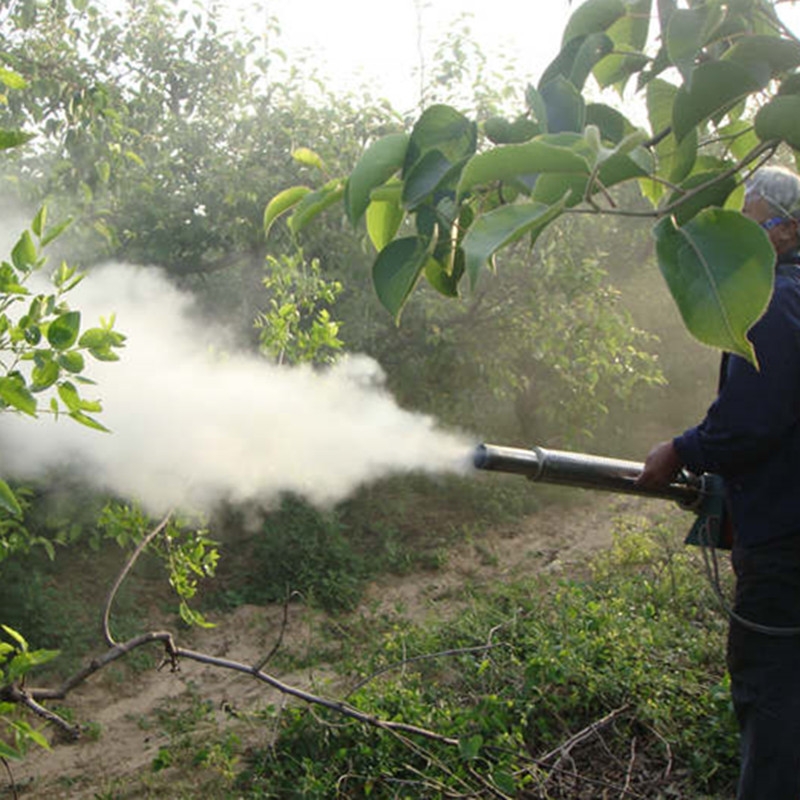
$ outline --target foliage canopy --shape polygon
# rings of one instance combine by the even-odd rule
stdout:
[[[560,216],[571,213],[627,215],[653,219],[659,266],[689,331],[700,341],[756,360],[746,333],[763,312],[770,296],[773,259],[764,231],[740,214],[740,183],[784,144],[793,150],[800,148],[800,40],[782,23],[771,0],[690,0],[685,7],[673,0],[588,0],[575,9],[564,31],[560,51],[536,85],[527,86],[525,111],[513,120],[495,117],[476,122],[445,103],[426,107],[408,134],[393,133],[371,142],[344,182],[330,181],[307,195],[296,188],[284,190],[268,207],[269,223],[288,211],[290,231],[296,235],[317,214],[342,197],[347,216],[354,226],[364,221],[377,253],[373,266],[374,287],[383,305],[397,318],[420,279],[424,279],[445,296],[455,296],[464,278],[474,287],[484,266],[493,267],[497,253],[521,239],[531,244]],[[646,105],[650,130],[638,127],[613,106],[591,101],[590,76],[600,88],[615,88],[621,95],[633,84]],[[612,188],[636,183],[651,205],[621,207]]]

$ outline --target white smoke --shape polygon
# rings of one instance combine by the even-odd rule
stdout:
[[[323,372],[309,367],[277,367],[258,356],[232,352],[227,334],[194,319],[191,297],[175,289],[158,270],[110,264],[91,273],[70,296],[70,304],[82,311],[82,329],[96,325],[99,317],[116,313],[116,328],[128,337],[119,362],[103,363],[87,359],[87,374],[99,384],[81,388],[84,398],[100,397],[104,410],[98,418],[112,433],[95,432],[64,417],[54,421],[48,414],[35,421],[7,413],[0,416],[0,460],[4,477],[30,478],[64,462],[93,485],[139,501],[153,514],[174,507],[208,510],[221,500],[266,502],[289,490],[322,505],[343,499],[361,484],[392,473],[419,470],[430,472],[466,471],[473,443],[464,435],[440,430],[432,418],[401,409],[386,390],[380,365],[365,356],[351,356]]]

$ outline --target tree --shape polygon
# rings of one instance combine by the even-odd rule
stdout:
[[[377,253],[373,266],[374,287],[383,305],[397,318],[422,276],[440,293],[455,297],[464,280],[474,289],[485,266],[493,267],[497,253],[523,239],[532,244],[556,219],[569,214],[623,215],[652,220],[659,266],[688,329],[699,341],[756,359],[745,333],[764,311],[771,292],[773,255],[764,231],[739,213],[742,180],[777,152],[781,144],[800,150],[800,40],[782,23],[771,0],[689,0],[686,8],[671,0],[587,0],[575,9],[564,31],[561,50],[535,86],[527,86],[525,111],[513,120],[493,117],[476,122],[449,105],[435,104],[423,111],[409,133],[393,133],[372,142],[347,177],[343,190],[329,183],[311,192],[288,188],[268,205],[268,218],[291,211],[290,226],[295,233],[342,194],[345,211],[353,226],[364,221]],[[608,104],[591,102],[590,75],[601,88],[614,87],[621,95],[635,78],[636,93],[646,100],[650,130],[642,130]],[[635,182],[652,206],[620,206],[616,187]]]

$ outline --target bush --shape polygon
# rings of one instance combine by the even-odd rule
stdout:
[[[516,797],[580,798],[598,796],[603,785],[617,797],[624,787],[651,798],[667,790],[684,797],[732,790],[736,768],[736,730],[723,666],[725,619],[716,611],[696,553],[682,547],[669,525],[620,521],[614,547],[593,562],[584,580],[565,580],[550,576],[496,587],[455,620],[431,630],[405,624],[394,627],[372,653],[364,676],[372,676],[348,701],[378,718],[405,721],[459,741],[459,746],[406,737],[296,708],[282,717],[282,733],[273,747],[256,755],[239,781],[250,797],[447,797],[451,792],[483,797],[488,787]]]

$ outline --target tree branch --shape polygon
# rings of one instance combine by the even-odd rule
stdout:
[[[172,508],[157,526],[140,542],[116,579],[110,591],[105,604],[102,623],[104,639],[109,647],[113,647],[117,645],[110,631],[110,614],[113,603],[118,590],[143,551],[149,544],[166,526],[173,512]]]

